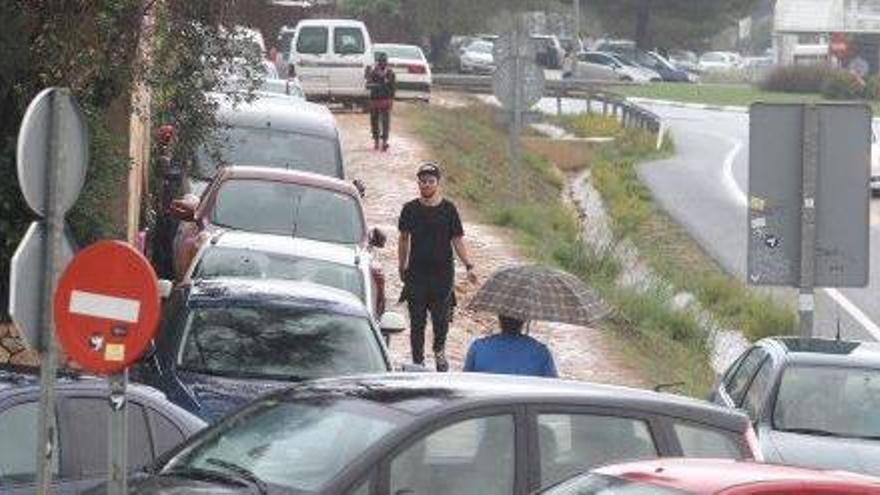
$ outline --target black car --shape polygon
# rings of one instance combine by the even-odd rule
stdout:
[[[308,382],[263,397],[227,417],[169,455],[165,464],[155,466],[154,473],[131,480],[137,494],[206,493],[305,493],[342,495],[461,494],[526,494],[594,466],[620,460],[672,456],[752,459],[756,448],[748,438],[751,428],[746,416],[701,401],[649,391],[552,379],[469,373],[414,373],[349,377]]]
[[[838,469],[880,476],[880,344],[837,340],[778,337],[763,339],[744,352],[725,373],[713,392],[711,399],[727,407],[745,409],[755,424],[760,446],[766,461],[813,468]]]
[[[56,411],[58,427],[54,443],[58,446],[57,463],[53,465],[53,493],[66,494],[79,493],[106,480],[107,464],[109,393],[108,382],[104,379],[62,371],[56,387]],[[12,365],[0,365],[0,494],[31,494],[35,492],[39,398],[39,381],[38,370]],[[135,470],[152,463],[155,459],[204,427],[206,423],[166,400],[160,392],[145,386],[133,384],[127,388],[129,433],[128,459],[130,468]]]
[[[392,368],[380,330],[361,299],[347,291],[300,281],[234,278],[214,278],[181,285],[174,292],[166,305],[155,346],[135,369],[133,379],[149,384],[165,392],[170,400],[205,420],[212,421],[261,394],[288,385],[292,382],[350,374],[385,372]]]

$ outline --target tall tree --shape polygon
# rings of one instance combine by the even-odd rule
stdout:
[[[597,15],[607,34],[634,39],[639,48],[650,49],[657,47],[672,48],[695,48],[704,46],[712,36],[748,14],[759,0],[726,0],[722,1],[696,0],[587,0],[593,12]]]

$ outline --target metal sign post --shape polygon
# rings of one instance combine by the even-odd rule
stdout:
[[[127,476],[128,412],[126,394],[126,390],[128,379],[128,371],[126,371],[109,376],[109,403],[110,404],[108,446],[108,495],[123,495],[127,493]]]
[[[813,105],[809,105],[804,108],[803,123],[803,150],[801,224],[801,256],[799,302],[798,306],[800,335],[804,337],[811,337],[813,333],[813,327],[815,300],[814,290],[815,278],[816,244],[816,191],[818,172],[819,110]]]

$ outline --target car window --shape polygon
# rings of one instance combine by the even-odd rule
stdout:
[[[688,457],[701,457],[742,459],[744,456],[737,439],[731,434],[693,424],[675,423],[673,427],[681,447],[683,456]]]
[[[335,177],[339,177],[339,160],[337,143],[332,139],[267,127],[261,128],[234,126],[217,131],[210,143],[199,147],[195,159],[195,176],[203,178],[211,178],[220,165],[256,165],[265,167],[304,171]]]
[[[336,27],[334,30],[334,52],[338,54],[361,54],[365,53],[365,42],[362,30],[360,28],[342,27]]]
[[[77,397],[66,399],[63,405],[63,410],[71,427],[68,433],[69,441],[80,452],[85,452],[89,455],[78,455],[79,464],[78,469],[74,476],[81,478],[92,478],[104,476],[107,472],[109,405],[107,399]],[[142,405],[129,401],[128,406],[128,466],[133,470],[140,469],[153,461],[152,448],[149,438],[145,415]]]
[[[0,446],[0,479],[0,487],[34,482],[36,478],[36,451],[39,405],[35,400],[15,405],[0,412]],[[59,455],[54,455],[52,466],[52,472],[55,477],[59,474]],[[56,433],[54,444],[59,445]]]
[[[761,401],[764,397],[768,387],[769,389],[772,370],[772,361],[768,358],[764,359],[759,369],[755,375],[746,393],[745,393],[741,407],[746,410],[749,415],[753,420],[757,418],[758,413],[761,406]]]
[[[546,486],[595,466],[626,460],[653,458],[657,457],[657,449],[646,421],[632,418],[586,414],[540,414],[537,419],[541,474],[541,485]]]
[[[224,182],[217,193],[212,219],[219,226],[254,232],[292,236],[328,242],[351,244],[358,244],[364,238],[364,228],[360,205],[355,198],[347,194],[321,188],[305,186],[300,184],[262,180],[245,180],[237,179]]]
[[[192,280],[220,277],[266,278],[307,281],[344,290],[353,294],[362,300],[366,299],[362,272],[358,267],[311,258],[306,258],[241,248],[215,246],[207,249],[194,267],[192,276]]]
[[[397,426],[393,413],[382,407],[376,407],[341,396],[322,396],[318,392],[315,397],[294,402],[268,399],[238,415],[235,421],[226,422],[183,450],[163,468],[163,472],[170,472],[176,469],[195,468],[213,471],[223,470],[222,463],[230,463],[243,467],[265,482],[300,492],[317,492],[340,471]]]
[[[157,457],[162,455],[185,440],[185,435],[172,421],[156,410],[148,408],[148,412],[152,428],[155,456]]]
[[[455,495],[469,493],[478,493],[482,495],[508,495],[513,493],[515,461],[514,428],[514,419],[512,415],[500,415],[465,420],[443,428],[417,441],[390,461],[390,479],[391,493],[446,495]]]
[[[288,307],[280,305],[248,306],[195,307],[189,310],[178,361],[181,367],[206,373],[237,376],[288,379],[322,378],[350,374],[388,371],[381,348],[367,316],[351,316],[333,313],[310,307]]]
[[[312,26],[307,27],[303,27],[299,29],[299,35],[296,42],[296,52],[304,54],[322,54],[327,52],[328,42],[328,30],[326,27]]]
[[[763,359],[767,354],[766,350],[760,347],[755,347],[750,350],[748,355],[742,360],[737,370],[731,375],[730,379],[725,388],[727,392],[734,404],[740,404],[747,387]]]
[[[370,478],[361,482],[355,489],[348,491],[348,495],[370,495]]]

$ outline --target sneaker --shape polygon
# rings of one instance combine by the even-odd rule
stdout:
[[[435,353],[435,357],[436,369],[439,372],[447,372],[449,367],[447,361],[445,357],[445,353],[441,351],[442,352]]]
[[[387,151],[389,147],[389,144],[387,142],[383,142],[382,147],[382,151]]]
[[[380,144],[378,139],[377,139],[375,140],[374,141],[374,150],[379,150],[380,148]]]

